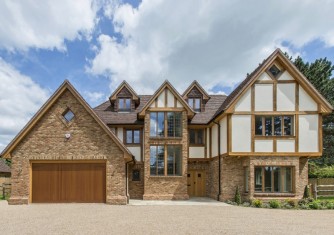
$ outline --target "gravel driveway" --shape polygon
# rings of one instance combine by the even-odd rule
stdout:
[[[20,206],[8,206],[6,201],[0,201],[0,234],[334,234],[334,210],[321,210],[317,211],[245,208],[233,206],[201,205],[143,205],[114,206],[102,204],[35,204]]]

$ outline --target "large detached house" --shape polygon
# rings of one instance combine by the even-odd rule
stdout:
[[[22,204],[40,202],[99,202],[113,204],[127,204],[129,199],[141,199],[145,200],[164,199],[186,200],[190,197],[209,197],[222,201],[233,198],[238,186],[244,199],[300,199],[308,182],[308,159],[322,156],[322,115],[332,113],[332,107],[284,55],[278,48],[228,96],[208,94],[196,80],[181,94],[167,80],[151,95],[139,95],[125,80],[111,95],[109,100],[92,109],[68,81],[64,82],[2,153],[1,157],[12,159],[12,191],[9,204]]]

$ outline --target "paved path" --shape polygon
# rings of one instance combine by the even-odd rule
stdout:
[[[317,211],[245,208],[233,206],[207,206],[193,205],[189,206],[175,205],[158,205],[138,206],[134,205],[122,206],[113,206],[102,204],[34,204],[22,206],[8,206],[6,201],[0,201],[0,234],[123,234],[237,234],[334,234],[334,210],[321,210]]]

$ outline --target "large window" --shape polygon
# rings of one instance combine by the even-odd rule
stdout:
[[[189,129],[189,141],[190,145],[203,145],[205,144],[204,135],[204,129]]]
[[[255,167],[255,192],[272,193],[291,193],[292,191],[292,167],[282,167],[270,166],[266,166],[264,167]]]
[[[191,108],[196,112],[200,112],[201,110],[201,98],[188,98],[188,103]]]
[[[182,113],[180,112],[151,112],[150,115],[150,136],[153,137],[182,137]]]
[[[119,98],[118,101],[118,111],[128,112],[131,111],[131,99],[129,98]]]
[[[182,146],[178,145],[169,145],[165,146],[150,146],[150,175],[153,176],[180,176],[182,173]]]
[[[255,119],[255,135],[262,136],[293,136],[293,116],[256,116]]]
[[[140,130],[138,129],[126,129],[125,132],[125,143],[128,144],[140,144],[141,139],[140,136]]]

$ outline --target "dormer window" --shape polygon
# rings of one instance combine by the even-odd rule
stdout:
[[[131,98],[119,98],[118,101],[118,111],[123,112],[130,112],[131,110]]]
[[[201,112],[201,98],[188,98],[188,103],[191,108],[196,112]]]

